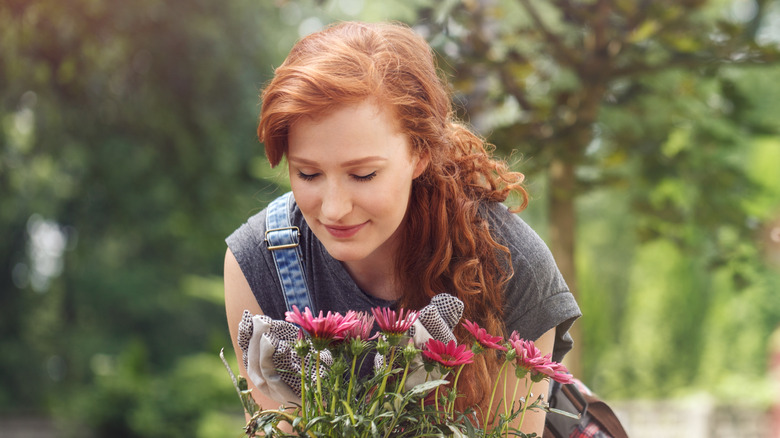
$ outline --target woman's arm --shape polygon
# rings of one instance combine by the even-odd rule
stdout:
[[[498,389],[499,396],[501,393],[501,389],[506,388],[504,395],[504,400],[511,401],[514,394],[516,400],[526,396],[528,389],[525,378],[517,379],[514,374],[514,368],[507,366],[509,376],[505,378],[505,372],[499,378]],[[521,431],[527,434],[534,432],[541,437],[544,431],[546,412],[539,410],[528,411],[526,412]],[[554,328],[545,333],[533,343],[541,351],[542,355],[551,354],[553,350],[556,329]],[[531,391],[533,395],[530,399],[532,401],[539,397],[539,394],[544,394],[545,400],[548,400],[549,388],[549,381],[546,379],[541,382],[534,383]],[[517,427],[521,421],[519,415],[512,424],[513,427]],[[520,379],[516,395],[514,388]],[[500,409],[503,411],[503,404]]]
[[[248,375],[243,362],[241,350],[237,342],[238,325],[241,320],[244,310],[248,310],[253,314],[263,314],[261,309],[239,265],[229,248],[225,254],[224,273],[225,302],[228,325],[235,353],[238,360],[239,372],[243,377]],[[254,399],[262,409],[275,409],[283,404],[279,401],[273,400],[258,390],[254,384],[247,378],[248,386]]]

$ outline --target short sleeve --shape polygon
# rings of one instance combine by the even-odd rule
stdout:
[[[561,273],[548,247],[533,229],[518,216],[508,211],[506,207],[498,203],[489,209],[491,231],[496,239],[510,250],[513,274],[506,286],[505,297],[504,317],[507,333],[516,331],[521,338],[535,340],[551,329],[556,328],[556,336],[552,360],[560,361],[573,345],[569,330],[574,322],[582,314]]]

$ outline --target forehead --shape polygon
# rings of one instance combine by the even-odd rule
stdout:
[[[322,106],[307,114],[303,114],[293,122],[293,125],[299,121],[306,120],[316,122],[320,121],[335,113],[342,111],[350,112],[351,111],[368,115],[373,114],[379,117],[385,117],[397,123],[397,117],[395,108],[390,104],[385,103],[381,98],[372,96],[356,101],[336,102],[330,105]]]
[[[408,152],[408,138],[399,130],[399,125],[392,112],[370,101],[365,101],[357,104],[340,106],[318,117],[304,117],[295,122],[290,128],[288,142],[288,158],[311,159],[328,161],[332,158],[347,159],[352,155],[369,154],[394,155],[398,148]]]
[[[378,131],[401,133],[401,125],[392,108],[379,104],[373,100],[365,100],[357,103],[340,105],[331,108],[319,114],[313,115],[304,115],[293,122],[290,127],[289,134],[292,142],[294,137],[298,137],[311,131],[315,131],[320,135],[330,132],[337,133],[345,133],[353,131],[365,131],[364,135],[370,132]]]

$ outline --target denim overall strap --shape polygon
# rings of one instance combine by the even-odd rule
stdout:
[[[266,223],[265,242],[268,248],[272,253],[279,279],[284,293],[284,297],[288,310],[291,310],[293,305],[302,311],[305,307],[309,307],[313,314],[315,310],[312,307],[304,272],[301,253],[299,248],[300,232],[299,228],[291,225],[290,214],[294,199],[291,191],[276,199],[268,206],[266,214]]]

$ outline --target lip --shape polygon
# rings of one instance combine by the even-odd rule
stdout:
[[[323,224],[324,228],[335,238],[344,239],[352,237],[360,231],[369,221],[356,225],[347,226],[335,225],[331,225]]]

